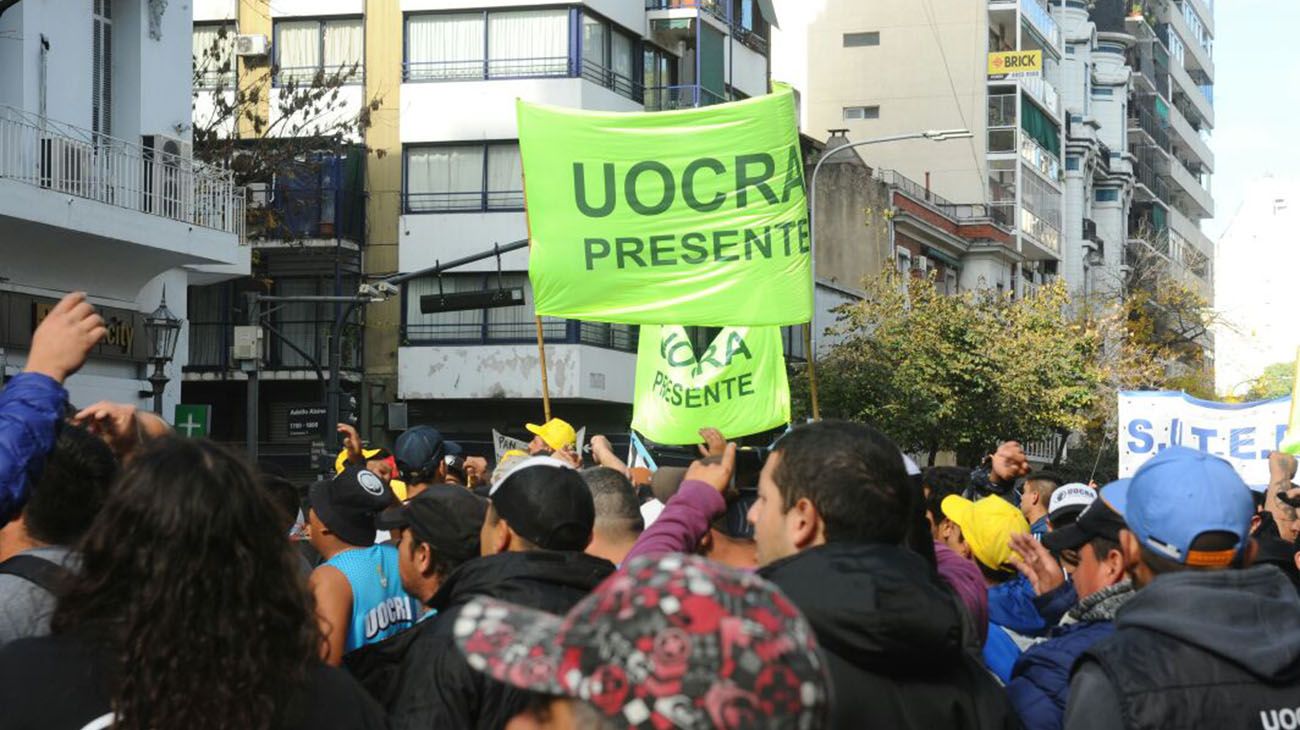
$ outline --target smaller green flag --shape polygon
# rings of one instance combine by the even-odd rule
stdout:
[[[659,444],[682,445],[700,442],[699,429],[707,427],[717,428],[730,440],[787,424],[790,419],[790,395],[779,326],[725,327],[698,357],[682,325],[643,325],[640,329],[632,427]]]

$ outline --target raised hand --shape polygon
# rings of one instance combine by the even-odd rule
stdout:
[[[85,293],[75,292],[64,297],[47,315],[34,332],[25,370],[46,375],[60,383],[81,368],[91,351],[107,333],[104,321],[87,301]]]

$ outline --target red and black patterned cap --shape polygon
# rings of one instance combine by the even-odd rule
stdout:
[[[828,676],[809,623],[776,587],[751,573],[736,571],[696,556],[669,555],[636,559],[561,617],[489,599],[476,599],[463,608],[453,627],[458,645],[472,667],[508,684],[541,694],[574,698],[588,703],[616,723],[631,728],[801,729],[823,727],[828,716]]]

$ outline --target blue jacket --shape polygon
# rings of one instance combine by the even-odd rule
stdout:
[[[1020,645],[1012,634],[1028,637],[1042,636],[1050,626],[1054,626],[1078,600],[1072,585],[1068,583],[1042,596],[1036,596],[1032,586],[1024,576],[1018,576],[1014,579],[988,588],[989,608],[989,633],[982,652],[986,666],[1005,683],[1010,681],[1013,666],[1021,654]]]
[[[19,373],[0,392],[0,525],[7,523],[19,512],[26,501],[30,484],[37,478],[43,467],[45,458],[53,448],[60,424],[63,420],[67,394],[62,386],[46,375],[35,373]]]
[[[1059,730],[1063,727],[1064,715],[1069,689],[1071,669],[1077,659],[1092,645],[1114,633],[1114,624],[1109,621],[1069,623],[1053,629],[1046,641],[1034,645],[1024,652],[1015,663],[1007,690],[1009,698],[1026,730]]]

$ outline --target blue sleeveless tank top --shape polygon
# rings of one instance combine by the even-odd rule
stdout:
[[[368,547],[350,549],[335,556],[325,563],[341,571],[350,584],[353,596],[353,611],[344,651],[348,653],[366,645],[379,642],[414,625],[415,603],[402,587],[398,566],[398,551],[391,544],[379,544]]]

